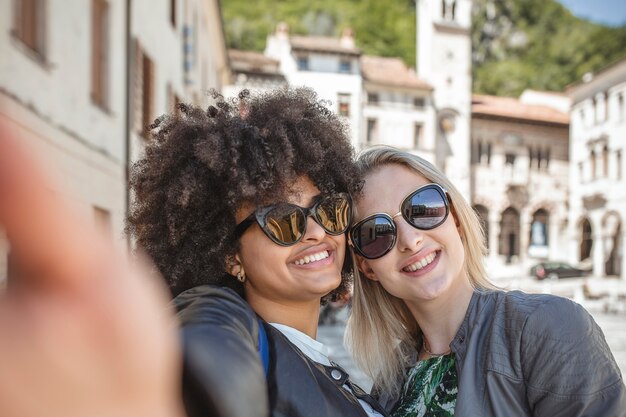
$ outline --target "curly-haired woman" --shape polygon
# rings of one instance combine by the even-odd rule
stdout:
[[[378,415],[385,412],[362,390],[351,383],[345,371],[329,361],[325,347],[315,340],[321,300],[335,298],[347,289],[350,267],[346,259],[346,232],[351,216],[349,194],[360,188],[345,125],[307,89],[283,89],[252,98],[244,93],[237,100],[227,101],[216,95],[217,103],[206,110],[184,105],[180,116],[167,116],[156,121],[144,158],[135,165],[132,186],[136,200],[128,223],[140,246],[151,256],[174,293],[182,328],[184,356],[184,395],[188,416],[206,415],[214,405],[220,415],[246,416],[270,414],[274,416],[351,416]],[[267,363],[262,362],[265,339],[269,352]]]

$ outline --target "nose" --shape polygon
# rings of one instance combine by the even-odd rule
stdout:
[[[303,238],[304,241],[320,241],[325,238],[326,234],[325,230],[314,220],[312,216],[307,216],[307,229],[304,237]]]
[[[408,251],[409,252],[416,252],[422,244],[424,237],[424,231],[418,229],[409,224],[405,219],[398,215],[395,219],[397,230],[397,247],[402,252]]]

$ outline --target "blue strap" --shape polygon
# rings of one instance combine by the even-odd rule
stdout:
[[[261,359],[263,364],[265,375],[267,377],[269,369],[269,348],[267,336],[262,320],[258,319],[259,328],[258,343],[258,348]]]

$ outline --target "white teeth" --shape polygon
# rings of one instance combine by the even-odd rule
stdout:
[[[407,272],[414,272],[420,269],[422,269],[428,265],[433,261],[436,256],[436,253],[434,252],[422,259],[404,268],[403,269]]]
[[[295,261],[294,263],[297,265],[302,265],[321,260],[329,257],[329,254],[327,250],[314,254],[306,256],[303,258]]]

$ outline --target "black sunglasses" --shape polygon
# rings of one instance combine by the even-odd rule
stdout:
[[[445,222],[450,210],[449,202],[446,191],[439,185],[432,183],[419,188],[408,195],[402,202],[400,206],[400,212],[391,217],[385,213],[376,213],[363,219],[354,225],[350,231],[350,239],[356,252],[367,259],[377,259],[388,253],[395,245],[397,238],[397,229],[393,219],[400,215],[411,225],[417,229],[424,230],[434,229]]]
[[[329,235],[339,235],[346,232],[351,221],[352,214],[350,196],[344,192],[320,198],[309,209],[288,203],[280,203],[263,207],[256,210],[235,227],[235,235],[237,239],[255,222],[259,225],[265,234],[275,243],[282,246],[291,246],[301,241],[307,230],[307,217],[311,216]]]

